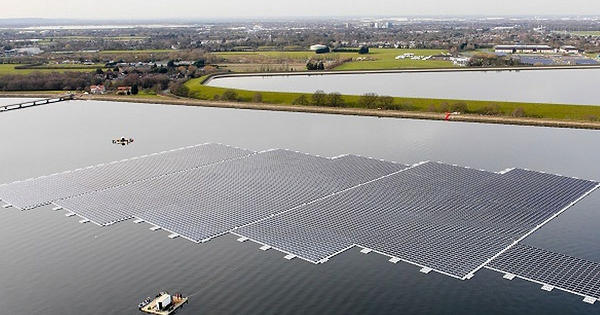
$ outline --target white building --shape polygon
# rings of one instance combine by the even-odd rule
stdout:
[[[559,50],[560,53],[571,54],[575,54],[579,53],[579,49],[577,47],[568,45],[564,45],[566,46],[561,46]]]
[[[156,301],[156,306],[159,311],[162,311],[166,309],[172,304],[172,300],[171,295],[167,294],[163,294],[163,295],[159,297]]]
[[[509,54],[520,53],[553,53],[557,51],[555,49],[547,45],[498,45],[494,47],[496,53],[505,53]]]
[[[326,45],[318,44],[314,44],[316,45],[311,45],[310,48],[311,51],[316,51],[324,49],[328,48],[327,47]]]

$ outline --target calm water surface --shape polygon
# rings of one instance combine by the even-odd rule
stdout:
[[[354,249],[337,256],[328,263],[316,266],[299,260],[286,261],[278,251],[261,252],[253,242],[238,243],[231,234],[200,245],[181,239],[169,240],[165,231],[151,232],[148,225],[128,221],[106,228],[85,224],[44,207],[23,212],[13,209],[1,209],[0,252],[0,314],[139,314],[136,307],[139,301],[162,290],[190,294],[200,291],[179,314],[598,314],[600,306],[584,304],[580,297],[558,291],[544,292],[538,285],[519,280],[506,281],[497,273],[482,269],[472,280],[461,281],[434,273],[427,275],[419,273],[418,268],[404,263],[392,264],[377,254],[363,255]],[[0,114],[0,183],[8,182],[204,142],[220,142],[255,150],[286,148],[327,156],[353,153],[406,163],[436,160],[495,171],[511,167],[521,167],[600,181],[600,132],[592,131],[330,115],[84,101],[72,101]],[[524,243],[600,262],[600,194],[596,192],[528,238]],[[122,135],[136,140],[132,146],[111,145],[111,139]]]
[[[558,70],[487,71],[457,72],[408,73],[321,75],[265,76],[215,78],[209,82],[210,86],[262,91],[313,93],[317,90],[353,95],[361,95],[367,93],[404,97],[504,101],[591,105],[600,105],[596,91],[600,76],[600,69],[562,69]]]

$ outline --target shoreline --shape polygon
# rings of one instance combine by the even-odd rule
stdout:
[[[323,107],[303,105],[282,105],[259,103],[212,101],[167,96],[151,97],[139,97],[108,95],[77,95],[75,100],[106,101],[149,104],[166,105],[195,106],[221,108],[279,111],[345,115],[387,118],[400,118],[445,121],[445,113],[385,110],[354,108]],[[471,114],[452,115],[449,122],[464,122],[543,127],[600,130],[600,122],[559,120],[523,117],[490,116]],[[42,94],[30,94],[24,93],[19,95],[0,93],[0,97],[19,97],[42,96]],[[53,96],[56,94],[47,94]]]
[[[195,106],[221,108],[260,110],[330,114],[387,118],[397,118],[445,121],[445,113],[412,111],[386,110],[374,109],[301,105],[236,102],[203,100],[173,96],[157,96],[153,97],[108,95],[80,95],[75,96],[75,100],[107,101],[133,103],[164,105]],[[600,130],[600,121],[558,120],[541,118],[525,117],[491,116],[474,114],[451,115],[449,121],[461,122],[494,124],[577,129]],[[0,98],[37,98],[54,97],[60,93],[44,92],[39,93],[27,92],[0,92]]]

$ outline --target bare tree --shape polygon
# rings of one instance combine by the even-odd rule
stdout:
[[[365,108],[377,108],[379,96],[377,94],[373,93],[366,93],[360,97],[358,103],[360,107]]]
[[[324,106],[326,103],[326,99],[327,97],[323,90],[317,90],[311,97],[311,101],[312,105],[319,106]]]
[[[345,104],[345,102],[343,98],[339,92],[331,92],[327,97],[327,105],[333,107],[343,107]]]

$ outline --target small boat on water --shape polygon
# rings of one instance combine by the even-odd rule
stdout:
[[[149,297],[139,304],[138,307],[140,311],[145,313],[157,315],[169,315],[173,314],[182,307],[188,302],[188,298],[180,294],[171,295],[167,292],[161,292],[153,299]]]
[[[116,144],[127,145],[134,142],[134,139],[132,138],[119,137],[121,138],[111,140],[113,144]]]

